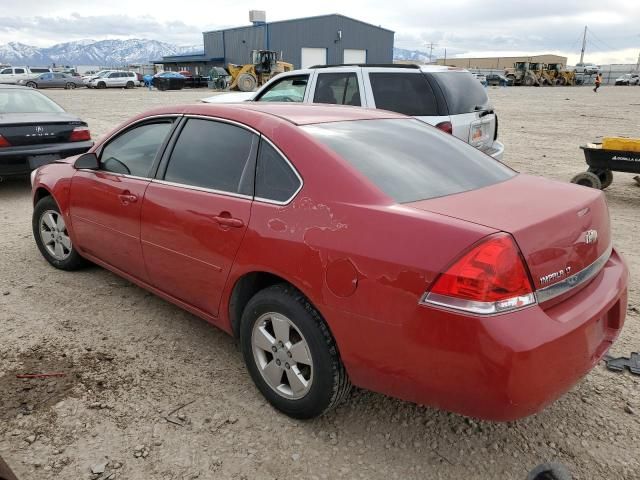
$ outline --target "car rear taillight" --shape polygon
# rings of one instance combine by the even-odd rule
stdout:
[[[452,134],[453,134],[453,127],[451,122],[447,121],[439,123],[435,127],[447,133]]]
[[[463,255],[438,277],[431,288],[424,296],[421,303],[482,315],[488,315],[501,313],[522,308],[537,303],[530,278],[520,251],[511,236],[505,233],[500,233],[489,237]]]
[[[82,141],[86,141],[91,140],[90,130],[86,127],[77,127],[71,132],[69,140],[72,142]]]
[[[0,148],[5,147],[10,147],[11,145],[1,134],[0,136]]]
[[[494,141],[496,141],[498,137],[498,115],[496,114],[494,114],[495,118],[495,126],[494,137]]]

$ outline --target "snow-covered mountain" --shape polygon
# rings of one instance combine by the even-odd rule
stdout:
[[[403,49],[394,47],[393,54],[394,60],[413,61],[423,63],[427,63],[429,59],[428,54],[424,52],[416,50]]]
[[[202,46],[179,46],[155,40],[139,39],[115,40],[105,40],[97,41],[88,39],[58,44],[48,47],[40,48],[16,42],[11,42],[5,45],[0,45],[0,63],[19,65],[44,66],[53,64],[60,65],[91,65],[102,66],[147,63],[151,60],[157,60],[163,56],[190,53],[202,53]]]

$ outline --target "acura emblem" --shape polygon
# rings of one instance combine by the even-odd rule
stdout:
[[[36,126],[35,129],[36,133],[39,133],[40,134],[44,132],[44,128],[41,126]]]
[[[598,234],[597,230],[588,230],[585,234],[585,243],[588,244],[592,244],[596,242],[597,240]]]

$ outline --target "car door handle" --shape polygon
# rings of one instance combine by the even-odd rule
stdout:
[[[128,204],[137,202],[138,198],[136,195],[134,195],[127,191],[126,191],[121,194],[117,195],[120,201],[123,205],[128,205]]]
[[[228,212],[224,212],[219,215],[212,218],[220,225],[224,226],[236,228],[240,228],[244,226],[244,222],[240,219],[231,217]]]

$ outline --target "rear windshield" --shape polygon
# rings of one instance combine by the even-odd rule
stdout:
[[[439,72],[430,74],[436,79],[445,96],[450,115],[469,113],[479,110],[485,110],[489,105],[489,99],[485,90],[481,83],[469,73],[460,72]]]
[[[44,95],[32,90],[12,89],[4,89],[0,88],[0,113],[55,113],[64,112],[64,110],[54,102]]]
[[[416,119],[382,119],[376,120],[349,121],[310,125],[301,128],[342,157],[381,190],[400,204],[448,195],[485,187],[511,178],[515,172],[491,157],[448,134],[442,132]]]

